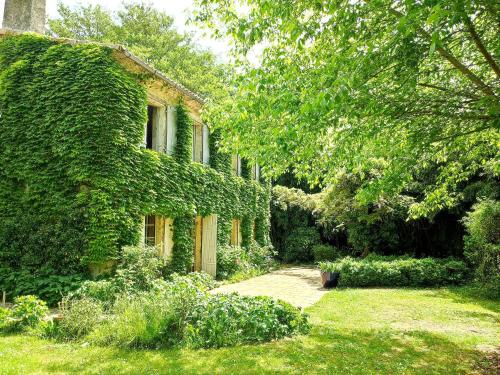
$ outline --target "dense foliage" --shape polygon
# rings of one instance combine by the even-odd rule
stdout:
[[[239,272],[243,274],[254,275],[267,272],[274,266],[276,262],[274,259],[275,254],[271,246],[259,246],[254,242],[248,248],[244,248],[237,246],[228,245],[224,246],[219,246],[217,249],[217,278],[222,280],[231,278],[234,275]]]
[[[340,278],[339,285],[351,287],[366,287],[389,286],[393,287],[408,286],[417,287],[438,286],[450,284],[459,284],[468,281],[469,271],[464,262],[450,258],[446,259],[425,258],[419,259],[415,259],[404,257],[393,257],[373,256],[373,255],[363,259],[356,259],[347,257],[335,262],[324,262],[319,264],[321,271],[336,272],[340,272]]]
[[[371,170],[356,174],[342,173],[336,182],[327,187],[320,193],[308,194],[299,189],[275,185],[272,189],[272,214],[271,239],[281,255],[285,252],[287,239],[296,229],[306,227],[317,227],[321,235],[322,242],[335,246],[342,254],[365,255],[369,253],[376,253],[384,255],[400,255],[409,254],[419,258],[427,256],[436,257],[463,257],[463,239],[464,229],[461,220],[473,201],[485,195],[495,197],[499,192],[493,181],[479,180],[464,187],[464,196],[463,203],[452,210],[444,209],[431,218],[408,218],[409,207],[419,193],[417,186],[413,191],[407,191],[392,197],[382,196],[374,202],[362,203],[355,198],[357,189],[363,180],[370,180],[379,169],[375,168]]]
[[[120,260],[117,265],[113,276],[100,280],[90,280],[84,281],[78,289],[66,296],[65,302],[69,302],[82,299],[88,299],[100,302],[106,307],[113,303],[120,295],[133,296],[142,292],[146,292],[154,289],[164,276],[164,272],[166,268],[163,260],[158,257],[155,248],[146,246],[129,246],[124,248]],[[215,284],[211,276],[202,272],[189,274],[189,277],[195,285],[209,289],[213,288]]]
[[[151,77],[134,75],[125,70],[114,58],[111,49],[95,44],[78,44],[60,43],[37,35],[8,35],[0,41],[0,196],[0,266],[2,273],[0,288],[12,293],[19,287],[6,282],[4,276],[16,271],[31,272],[47,266],[51,274],[68,275],[84,272],[84,266],[119,259],[121,247],[138,243],[141,215],[152,214],[174,218],[175,229],[174,238],[173,271],[186,272],[192,264],[192,241],[193,215],[219,215],[218,243],[226,244],[230,234],[232,218],[255,220],[261,245],[267,245],[269,211],[267,186],[232,175],[228,164],[220,171],[179,158],[141,148],[147,104],[145,88],[140,83],[147,83]],[[179,119],[178,132],[190,128],[192,124],[184,106],[180,102],[177,110]],[[179,150],[191,150],[191,139],[187,137],[176,145]]]
[[[276,176],[290,168],[313,184],[327,185],[336,181],[339,172],[355,173],[369,169],[374,161],[382,159],[385,164],[376,178],[364,181],[356,192],[356,199],[364,203],[375,203],[385,196],[392,197],[419,180],[422,172],[431,172],[410,210],[410,216],[431,216],[441,209],[455,206],[463,197],[462,184],[479,176],[498,176],[498,130],[500,105],[498,47],[498,3],[480,0],[410,1],[386,0],[374,1],[324,0],[242,0],[231,2],[224,0],[198,0],[196,19],[210,28],[216,36],[228,37],[232,41],[236,57],[244,61],[247,55],[257,57],[257,66],[242,65],[233,97],[215,105],[209,115],[235,145],[242,155],[261,162]]]
[[[285,248],[283,255],[283,260],[288,263],[293,262],[309,262],[313,260],[313,247],[318,244],[320,244],[320,235],[316,227],[297,227],[290,232],[286,239]]]
[[[17,332],[32,328],[35,328],[48,313],[48,309],[45,302],[32,295],[26,295],[15,298],[13,308],[0,313],[0,332]]]
[[[475,271],[476,278],[482,283],[488,284],[500,292],[500,201],[484,200],[474,205],[470,213],[464,218],[467,234],[464,239],[465,253],[466,258],[472,265]]]
[[[341,253],[338,249],[328,244],[317,244],[312,247],[313,258],[315,262],[333,261],[339,257],[340,257]]]
[[[62,311],[62,319],[46,330],[49,335],[56,338],[69,340],[82,338],[95,344],[128,347],[154,348],[184,345],[195,347],[218,347],[234,345],[241,343],[267,341],[309,331],[308,318],[296,308],[286,303],[265,297],[243,297],[236,294],[230,295],[212,295],[206,292],[212,285],[204,274],[193,273],[186,276],[173,275],[169,281],[158,279],[148,291],[137,292],[133,294],[121,293],[107,305],[88,296],[70,300]]]
[[[72,8],[59,2],[57,11],[60,17],[48,20],[49,34],[61,37],[123,45],[133,53],[164,73],[169,77],[181,83],[193,91],[209,97],[219,98],[225,95],[226,89],[223,81],[228,72],[229,67],[220,65],[210,51],[202,49],[194,42],[189,34],[179,32],[174,29],[174,18],[146,3],[123,4],[122,8],[116,12],[111,12],[98,5],[79,5]]]

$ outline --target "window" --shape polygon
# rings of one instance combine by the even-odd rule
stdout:
[[[156,220],[154,215],[149,215],[145,217],[145,244],[151,246],[155,246],[156,242]]]
[[[147,122],[145,132],[145,147],[148,149],[153,149],[153,130],[154,126],[153,125],[154,107],[152,106],[148,106],[147,111]]]
[[[203,162],[203,128],[202,124],[198,123],[193,123],[193,140],[192,144],[193,150],[193,156],[192,160],[196,162]]]
[[[202,133],[203,140],[202,141],[202,150],[203,164],[209,164],[209,129],[207,125],[203,124]]]
[[[175,106],[167,106],[166,121],[167,126],[166,135],[166,150],[167,154],[172,155],[174,151],[176,143],[176,138],[177,130],[176,119],[177,115]]]
[[[241,176],[241,159],[239,155],[232,155],[232,169],[234,173],[238,176]]]

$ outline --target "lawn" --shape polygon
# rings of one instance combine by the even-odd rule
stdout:
[[[314,328],[310,335],[259,345],[249,345],[232,348],[204,350],[125,350],[112,348],[90,347],[85,344],[64,344],[21,335],[0,337],[0,374],[45,373],[128,374],[245,373],[277,373],[408,374],[425,374],[494,373],[499,360],[498,349],[500,345],[500,303],[480,298],[474,291],[467,288],[443,288],[439,289],[350,289],[332,291],[307,310]]]

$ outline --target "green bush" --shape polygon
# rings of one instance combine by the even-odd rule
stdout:
[[[300,310],[285,302],[273,300],[269,297],[256,297],[242,296],[235,294],[222,294],[210,296],[207,303],[198,305],[195,318],[190,333],[189,342],[191,346],[204,348],[230,346],[245,343],[268,341],[299,333],[307,333],[309,329],[307,318]]]
[[[125,347],[152,348],[179,346],[207,347],[218,347],[250,342],[266,341],[309,331],[307,317],[296,308],[286,303],[265,297],[244,297],[237,295],[212,295],[207,292],[214,280],[199,274],[183,276],[174,274],[169,281],[158,280],[153,290],[132,295],[120,294],[105,315],[101,307],[94,309],[95,317],[91,313],[94,301],[68,304],[68,310],[59,325],[59,337],[75,339],[83,336],[92,343]]]
[[[89,280],[83,282],[79,289],[68,295],[68,300],[72,300],[86,298],[91,299],[102,302],[106,305],[113,302],[117,294],[117,293],[121,291],[120,287],[114,282],[114,279],[107,279],[103,280],[97,280],[93,281]]]
[[[217,281],[209,274],[205,272],[201,271],[202,272],[192,272],[184,276],[184,277],[188,279],[192,282],[194,286],[203,291],[208,291],[217,287]],[[181,275],[170,275],[170,279],[176,280]]]
[[[312,247],[313,256],[315,262],[328,261],[332,261],[338,258],[340,254],[339,253],[338,249],[330,245],[326,244],[317,244]]]
[[[112,345],[120,347],[135,347],[154,348],[166,343],[168,338],[170,328],[169,325],[175,320],[175,316],[171,310],[168,300],[156,292],[148,292],[146,293],[137,295],[132,298],[128,296],[121,296],[117,299],[109,316],[106,320],[92,331],[88,338],[91,342],[102,345]]]
[[[50,306],[54,306],[61,300],[63,296],[77,289],[81,284],[85,277],[81,274],[67,275],[59,275],[51,268],[45,267],[34,271],[28,270],[14,271],[6,269],[0,269],[0,290],[8,291],[8,295],[14,297],[24,295],[36,295],[45,301]]]
[[[35,328],[48,313],[49,311],[45,302],[32,295],[25,296],[15,297],[13,309],[7,313],[3,312],[3,324],[0,323],[0,325],[4,331],[13,332],[22,331],[29,328]]]
[[[57,323],[56,335],[60,338],[71,339],[77,339],[83,337],[92,331],[102,320],[104,311],[102,304],[98,301],[86,298],[70,301],[63,305],[61,312],[61,318]]]
[[[313,260],[313,255],[312,250],[313,246],[320,243],[320,235],[317,229],[313,227],[298,227],[293,230],[287,238],[285,242],[284,259],[285,262],[309,262]]]
[[[450,258],[446,259],[425,258],[421,259],[416,259],[405,257],[393,257],[371,256],[364,259],[356,259],[347,257],[335,262],[323,262],[319,264],[321,270],[331,272],[340,272],[340,277],[339,286],[359,287],[386,286],[410,286],[414,287],[427,286],[437,286],[451,284],[459,284],[465,282],[468,277],[468,269],[464,262]]]
[[[217,264],[216,268],[217,278],[222,280],[227,279],[237,272],[242,270],[245,268],[246,256],[244,249],[238,246],[227,245],[225,246],[217,246]]]
[[[113,345],[123,347],[132,347],[153,348],[170,346],[183,343],[188,325],[198,304],[203,303],[208,298],[205,287],[199,288],[199,279],[194,277],[173,275],[171,281],[158,284],[156,290],[136,295],[132,297],[123,295],[118,298],[109,314],[109,318],[96,328],[89,336],[90,341],[103,345]]]
[[[140,292],[150,290],[154,287],[162,273],[163,260],[158,257],[154,247],[144,246],[129,246],[124,248],[121,258],[117,266],[114,276],[107,279],[99,280],[88,280],[82,283],[80,288],[68,295],[69,300],[84,298],[89,298],[102,302],[108,307],[115,299],[117,295],[122,294],[134,295]]]
[[[464,223],[468,234],[464,237],[464,254],[473,267],[476,279],[483,284],[488,284],[490,288],[500,285],[500,202],[492,200],[483,200],[473,206],[472,210],[468,213],[464,219]]]
[[[10,310],[0,307],[0,332],[4,331],[5,330],[8,323],[8,319],[10,316]]]
[[[272,246],[260,246],[256,243],[254,241],[247,251],[248,262],[251,268],[257,269],[261,271],[269,271],[276,263],[274,257],[276,254]]]
[[[161,276],[164,264],[162,259],[158,257],[156,248],[149,246],[128,246],[123,248],[121,259],[117,267],[116,272],[114,277],[114,281],[119,289],[129,292],[144,291],[149,290],[153,285],[155,280]]]

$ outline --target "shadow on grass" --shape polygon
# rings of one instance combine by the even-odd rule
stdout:
[[[19,367],[9,367],[15,373],[26,368],[33,368],[42,373],[50,372],[76,374],[196,374],[214,373],[233,374],[298,373],[302,374],[327,373],[357,374],[388,373],[394,374],[403,373],[421,374],[436,373],[450,374],[457,373],[468,373],[484,356],[478,352],[462,348],[442,336],[419,331],[402,333],[397,331],[359,331],[341,332],[331,328],[316,326],[310,336],[287,339],[262,345],[247,345],[229,348],[200,350],[129,350],[105,347],[84,347],[74,344],[58,344],[48,341],[29,338],[26,342],[22,336],[13,336],[4,345],[9,348],[9,352],[4,351],[0,342],[0,353],[5,363],[19,363]]]
[[[464,286],[454,286],[436,290],[430,296],[442,298],[447,298],[457,303],[474,304],[478,305],[486,309],[498,314],[500,313],[500,298],[491,295],[480,286],[478,285],[468,285]]]

